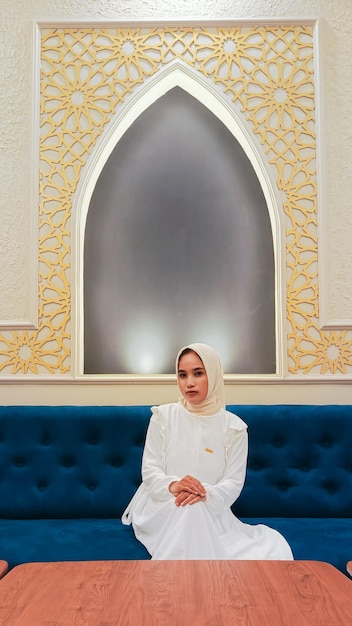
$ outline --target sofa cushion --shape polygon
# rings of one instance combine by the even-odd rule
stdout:
[[[117,519],[101,519],[0,520],[0,556],[12,567],[24,562],[70,560],[99,560],[150,559],[149,554],[140,542],[136,540],[131,526],[125,526]],[[352,520],[335,518],[325,519],[294,518],[242,518],[242,521],[253,524],[262,523],[276,529],[285,536],[292,548],[295,559],[327,561],[346,574],[346,563],[351,554]]]
[[[286,538],[292,549],[295,560],[316,560],[329,562],[346,575],[346,564],[352,553],[352,519],[334,518],[261,518],[260,522],[269,526],[277,530]],[[259,521],[257,518],[242,518],[243,521],[256,525]]]
[[[149,559],[150,556],[142,544],[137,541],[131,526],[123,526],[119,519],[100,519],[75,519],[11,520],[0,520],[0,557],[9,563],[9,568],[24,562],[45,561],[88,560],[110,560]]]

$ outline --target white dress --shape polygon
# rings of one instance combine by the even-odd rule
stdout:
[[[123,514],[122,523],[132,524],[137,539],[142,542],[154,559],[274,559],[291,560],[293,556],[289,545],[280,533],[264,525],[251,525],[241,522],[232,512],[230,507],[242,491],[246,472],[248,447],[247,426],[239,417],[223,409],[213,416],[201,417],[189,412],[179,403],[171,403],[152,408],[152,415],[148,429],[142,463],[142,483]],[[171,482],[179,480],[188,474],[192,475],[202,482],[207,492],[206,501],[184,506],[176,506],[168,487]]]

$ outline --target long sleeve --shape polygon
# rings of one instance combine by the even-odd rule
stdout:
[[[207,491],[207,497],[206,504],[209,511],[215,514],[221,513],[224,507],[230,507],[237,499],[243,489],[246,473],[248,450],[248,436],[247,429],[235,430],[231,428],[228,439],[228,445],[226,448],[226,463],[224,472],[222,477],[218,483],[214,485],[203,483]]]
[[[147,433],[142,462],[142,474],[143,482],[150,496],[158,500],[166,500],[173,497],[167,488],[171,482],[180,480],[180,477],[176,475],[167,475],[165,472],[165,446],[164,427],[156,415],[153,415],[150,421]]]

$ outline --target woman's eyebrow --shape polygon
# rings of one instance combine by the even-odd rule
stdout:
[[[192,371],[193,372],[201,371],[205,371],[205,368],[203,367],[195,367],[197,368],[193,368]],[[187,373],[187,371],[182,369],[179,369],[178,371],[179,375],[181,373]]]

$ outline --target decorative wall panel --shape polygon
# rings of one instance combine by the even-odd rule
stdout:
[[[135,91],[168,64],[177,60],[191,67],[219,89],[228,103],[240,113],[261,145],[273,172],[278,195],[282,201],[282,218],[286,234],[286,292],[287,336],[282,348],[286,351],[287,376],[343,376],[352,372],[352,333],[344,330],[324,331],[319,328],[317,182],[316,173],[316,130],[315,23],[305,25],[268,25],[182,26],[128,27],[112,25],[40,27],[40,170],[38,248],[39,276],[38,296],[39,326],[37,330],[5,331],[0,336],[0,375],[5,376],[74,376],[72,361],[71,297],[73,277],[71,273],[72,231],[72,200],[84,168],[99,139],[119,109]]]

